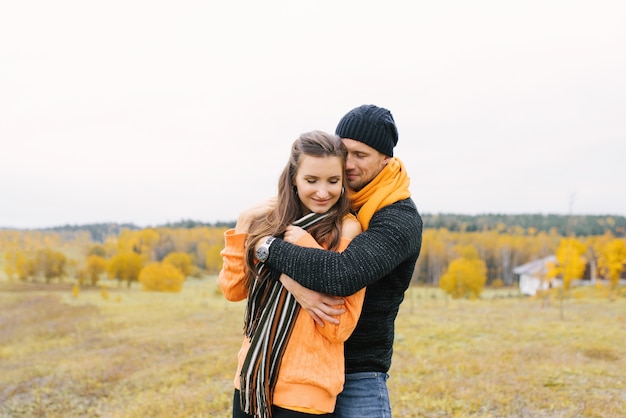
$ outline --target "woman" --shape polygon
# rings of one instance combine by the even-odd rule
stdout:
[[[279,179],[277,198],[242,212],[234,229],[225,232],[225,247],[222,254],[224,264],[219,276],[221,289],[228,300],[237,301],[248,298],[244,328],[245,336],[238,358],[233,407],[233,417],[270,417],[279,418],[313,416],[320,417],[333,412],[337,395],[342,390],[344,379],[343,343],[353,331],[361,311],[365,289],[344,299],[345,313],[339,317],[339,325],[327,324],[320,327],[308,314],[299,312],[299,306],[278,280],[279,274],[262,264],[263,254],[254,252],[256,243],[264,236],[282,236],[289,225],[293,224],[306,228],[310,234],[305,235],[293,244],[341,251],[346,248],[350,240],[362,231],[359,223],[350,212],[350,202],[346,192],[347,181],[344,174],[347,151],[338,137],[319,131],[314,131],[302,135],[293,143],[289,160]]]

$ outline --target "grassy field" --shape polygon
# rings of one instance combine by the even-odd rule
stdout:
[[[244,304],[223,301],[213,277],[200,281],[190,280],[180,294],[149,293],[108,284],[105,296],[99,288],[83,288],[75,298],[69,285],[44,285],[0,282],[0,417],[229,417],[237,350],[240,344]],[[447,301],[438,289],[411,288],[398,318],[395,350],[389,385],[394,417],[626,417],[626,297],[612,302],[589,294],[564,301],[562,319],[558,301],[546,307],[538,300],[506,296],[516,292],[486,293],[481,301]]]

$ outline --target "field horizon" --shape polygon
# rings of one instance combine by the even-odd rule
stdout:
[[[143,292],[137,287],[119,287],[111,281],[104,281],[104,287],[84,287],[74,296],[71,284],[42,284],[0,281],[0,417],[230,417],[236,354],[240,346],[244,303],[232,303],[223,299],[213,275],[201,279],[188,279],[180,293]],[[565,301],[520,297],[516,289],[486,290],[480,300],[450,300],[437,287],[410,287],[397,319],[393,361],[390,374],[389,386],[393,417],[621,417],[626,409],[626,297],[610,301],[596,288],[578,290]]]

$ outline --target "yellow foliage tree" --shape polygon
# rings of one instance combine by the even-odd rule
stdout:
[[[153,251],[158,242],[160,238],[160,234],[158,230],[151,228],[147,228],[141,230],[137,232],[137,240],[135,244],[135,251],[149,256],[149,259],[154,259]]]
[[[124,253],[133,251],[134,239],[134,234],[132,230],[126,229],[122,229],[118,235],[116,240],[114,241],[115,245],[115,252],[120,253]]]
[[[90,281],[91,285],[96,286],[99,280],[101,275],[107,271],[107,263],[106,259],[99,255],[94,254],[87,256],[86,265],[86,274]]]
[[[66,271],[67,259],[64,253],[50,249],[41,249],[43,250],[38,250],[35,256],[35,262],[36,272],[40,273],[45,279],[48,284],[52,278],[61,278],[66,276]]]
[[[205,267],[209,273],[217,273],[221,270],[222,266],[223,260],[220,254],[221,250],[225,247],[223,244],[214,244],[209,247],[206,252]]]
[[[551,277],[561,277],[563,284],[563,290],[569,290],[572,280],[581,279],[585,271],[586,263],[584,256],[587,250],[587,246],[573,237],[562,239],[556,253],[557,263],[550,266],[548,276]]]
[[[95,255],[99,256],[105,259],[107,255],[107,251],[105,247],[101,244],[95,244],[90,247],[88,251],[88,255]]]
[[[434,284],[438,284],[445,270],[448,263],[448,256],[447,247],[450,235],[447,229],[442,228],[437,230],[433,229],[425,229],[423,235],[422,253],[417,263],[416,270],[423,275],[426,280]]]
[[[109,261],[107,265],[107,270],[110,278],[118,278],[118,281],[126,280],[129,288],[131,285],[132,281],[137,281],[140,272],[143,266],[143,260],[140,255],[129,251],[130,252],[125,252],[114,255]]]
[[[182,274],[186,277],[191,275],[193,272],[193,261],[192,257],[188,254],[183,252],[174,252],[169,254],[163,259],[163,263],[168,263],[179,269]]]
[[[475,249],[471,245],[459,248],[462,257],[457,258],[451,262],[446,273],[442,277],[440,283],[440,287],[454,298],[468,297],[473,299],[479,297],[483,290],[487,279],[487,268],[485,262],[479,258]]]
[[[573,237],[569,237],[561,240],[559,246],[556,251],[557,262],[548,266],[547,278],[561,277],[563,284],[560,290],[560,315],[562,320],[564,317],[564,306],[563,302],[565,298],[566,293],[570,288],[572,280],[581,279],[584,273],[586,266],[586,260],[584,255],[587,251],[587,246]]]
[[[19,279],[23,281],[29,278],[34,278],[36,273],[34,258],[28,256],[25,252],[21,251],[16,251],[13,255],[11,259],[13,265],[12,269],[15,273]]]
[[[206,259],[208,250],[212,246],[206,241],[199,241],[195,247],[195,257],[196,265],[202,268],[208,268]],[[210,271],[214,270],[211,266]]]
[[[80,264],[78,260],[72,258],[68,258],[66,262],[66,275],[69,277],[77,277],[80,273],[81,267],[80,269]]]
[[[140,273],[138,278],[143,290],[151,291],[174,292],[180,292],[185,279],[185,277],[181,271],[173,265],[169,263],[152,262],[143,268]]]
[[[612,289],[616,289],[618,285],[621,274],[624,269],[624,265],[626,262],[626,245],[623,239],[615,238],[603,245],[600,251],[598,262],[600,271],[603,277],[608,277]]]
[[[16,254],[12,252],[6,252],[5,257],[5,267],[4,265],[5,272],[9,281],[12,281],[13,278],[16,273],[16,267],[15,262]]]

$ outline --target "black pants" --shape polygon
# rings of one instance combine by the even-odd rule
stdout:
[[[334,414],[310,414],[291,410],[282,408],[276,406],[272,406],[272,414],[273,418],[293,418],[316,417],[322,418],[325,417],[332,417]],[[235,389],[234,393],[233,406],[233,412],[232,417],[235,418],[254,418],[254,417],[243,412],[240,407],[240,394],[239,390]]]

